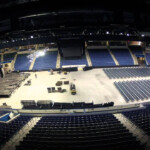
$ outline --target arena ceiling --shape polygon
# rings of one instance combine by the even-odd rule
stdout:
[[[110,29],[114,25],[120,28],[121,27],[135,28],[139,30],[149,30],[150,22],[150,0],[122,0],[118,2],[117,0],[109,1],[111,0],[95,1],[97,0],[85,1],[64,1],[66,0],[61,1],[57,0],[53,1],[47,0],[0,0],[0,35],[8,32],[24,30],[28,31],[45,29],[52,28],[60,28],[75,27],[79,27],[83,29],[88,26],[93,27],[103,28],[111,25]]]

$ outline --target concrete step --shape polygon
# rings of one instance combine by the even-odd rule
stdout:
[[[29,70],[32,70],[34,66],[36,59],[36,55],[35,55],[32,62],[31,63],[29,67]]]
[[[132,52],[129,47],[128,49],[130,54],[133,60],[134,64],[134,65],[138,65],[138,62],[136,57]]]
[[[85,53],[88,64],[88,66],[92,66],[92,62],[89,54],[88,49],[85,49]]]
[[[59,52],[58,52],[56,64],[56,68],[60,68],[60,64],[61,58]]]
[[[126,117],[122,114],[118,113],[120,114],[114,114],[115,117],[127,128],[130,132],[131,134],[132,132],[133,136],[135,136],[137,139],[138,140],[142,143],[140,144],[145,144],[146,146],[146,150],[149,150],[150,148],[150,137],[147,135],[146,135],[144,131],[138,127],[133,123]]]
[[[119,65],[119,63],[114,55],[110,49],[108,49],[109,52],[112,58],[117,66]]]

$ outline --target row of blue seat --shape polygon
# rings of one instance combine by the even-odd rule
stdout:
[[[115,66],[115,63],[108,50],[106,49],[100,49],[94,50],[96,49],[92,50],[94,49],[89,49],[88,51],[92,62],[92,66]]]
[[[117,60],[120,66],[121,65],[134,65],[133,59],[132,58],[128,49],[111,49],[112,52]]]
[[[131,46],[130,48],[133,54],[136,55],[143,55],[143,51],[141,46]]]
[[[37,70],[48,69],[55,69],[56,67],[56,63],[57,59],[58,51],[49,51],[47,52],[46,52],[44,56],[38,57],[36,58],[35,63],[33,67],[33,70]]]
[[[4,61],[10,61],[14,60],[14,58],[16,54],[17,53],[7,53],[6,55],[5,53],[3,59],[4,57]]]
[[[22,70],[22,71],[25,70],[29,70],[29,69],[31,62],[28,58],[28,55],[30,54],[18,54],[17,57],[15,64],[15,71]]]
[[[146,53],[146,59],[149,66],[150,64],[150,53]]]
[[[118,82],[114,82],[115,85],[120,92],[123,96],[127,102],[137,100],[142,100],[149,99],[150,97],[150,80],[140,80],[138,81],[130,81]]]
[[[139,77],[148,77],[150,74],[150,68],[148,67],[139,68],[135,68],[131,67],[133,68],[111,68],[111,69],[109,68],[103,69],[107,76],[111,79],[124,78]]]
[[[83,57],[75,58],[67,58],[69,59],[65,58],[61,58],[61,67],[67,65],[84,65],[88,66],[87,60],[85,56],[81,56]]]

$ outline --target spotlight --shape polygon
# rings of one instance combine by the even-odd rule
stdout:
[[[41,51],[37,53],[37,55],[38,57],[46,55],[45,54],[45,52]]]
[[[142,34],[140,35],[143,37],[146,35]]]
[[[30,38],[32,39],[33,38],[32,34]]]
[[[129,36],[129,33],[127,33],[127,36]]]
[[[107,31],[106,34],[109,34],[109,31]]]

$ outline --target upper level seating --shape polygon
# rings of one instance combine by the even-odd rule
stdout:
[[[150,98],[150,80],[137,80],[139,81],[134,80],[136,81],[132,81],[118,82],[113,83],[115,84],[117,88],[124,97],[128,103],[129,100],[130,101],[138,100],[142,100]]]
[[[134,149],[139,150],[143,150],[143,146],[141,146],[139,141],[136,141],[136,139],[112,114],[97,114],[95,115],[81,115],[54,116],[46,116],[42,117],[40,121],[30,130],[26,137],[21,141],[19,146],[17,146],[16,150],[42,150],[40,149],[47,150],[53,149],[66,150],[78,150],[85,150],[90,149],[95,150],[99,149],[106,150],[132,150]]]
[[[145,109],[135,110],[124,112],[122,113],[140,128],[144,130],[146,134],[148,134],[150,137],[150,106],[146,106],[148,107]]]
[[[0,148],[17,132],[33,117],[27,116],[20,116],[10,122],[8,123],[4,123],[0,122]]]
[[[50,69],[55,69],[56,67],[56,63],[58,52],[59,51],[50,51],[46,52],[45,56],[40,57],[36,58],[35,63],[33,69],[34,70]]]
[[[30,65],[31,63],[29,59],[26,57],[30,54],[18,54],[17,57],[15,64],[15,71],[20,70],[29,70]]]
[[[128,49],[111,49],[111,50],[119,63],[119,65],[134,65],[133,59],[132,58]]]
[[[142,47],[140,46],[131,46],[130,48],[131,50],[134,55],[143,55]]]
[[[16,53],[7,53],[9,54],[4,54],[4,61],[12,61],[14,58]]]
[[[146,77],[150,76],[150,68],[148,67],[143,68],[145,67],[141,68],[111,68],[111,69],[109,68],[103,69],[107,76],[111,79],[123,78],[138,77]]]
[[[94,49],[95,50],[89,49],[88,52],[89,50],[89,54],[92,62],[92,66],[115,66],[115,63],[110,54],[108,50],[106,49],[96,49],[98,50]]]
[[[149,66],[150,64],[150,53],[146,53],[146,59]]]
[[[87,63],[86,57],[84,56],[83,56],[79,58],[68,58],[64,59],[66,58],[61,58],[61,68],[64,64],[64,66],[67,65],[87,65],[85,66],[89,65]]]

